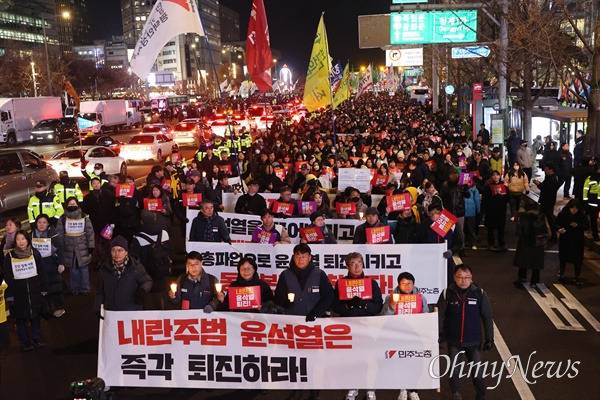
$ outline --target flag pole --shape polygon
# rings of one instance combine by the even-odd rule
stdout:
[[[321,17],[323,21],[325,33],[324,37],[327,57],[328,57],[327,63],[328,71],[328,83],[330,90],[329,89],[330,95],[330,100],[332,119],[332,132],[333,136],[334,156],[335,163],[331,170],[337,165],[338,158],[337,147],[337,136],[335,130],[335,119],[336,121],[335,112],[333,98],[333,92],[331,86],[331,78],[330,80],[331,72],[331,67],[329,58],[330,56],[328,42],[328,37],[325,24],[324,17],[324,12],[323,10]]]

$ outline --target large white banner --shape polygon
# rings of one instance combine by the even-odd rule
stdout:
[[[156,61],[158,56],[162,49],[167,43],[180,34],[193,33],[203,36],[205,35],[199,15],[197,2],[193,0],[158,0],[154,6],[150,14],[147,18],[144,28],[138,40],[130,62],[131,69],[140,79],[145,80]]]
[[[242,194],[240,193],[237,194],[233,193],[223,193],[223,199],[222,199],[225,212],[234,213],[237,201]],[[263,197],[264,197],[268,205],[273,201],[277,200],[281,195],[278,193],[258,193]],[[384,196],[374,194],[376,195],[371,195],[372,202],[372,206],[376,207]],[[330,204],[332,204],[337,194],[327,194],[330,200]],[[300,200],[300,195],[296,193],[292,194],[292,199],[296,200]]]
[[[250,242],[255,229],[262,224],[260,216],[242,214],[228,213],[218,213],[224,219],[232,240],[238,242]],[[364,221],[352,219],[327,219],[326,224],[339,243],[352,243],[354,232],[357,226],[361,225]],[[280,225],[286,228],[293,244],[300,244],[300,229],[311,224],[309,218],[300,218],[274,218],[275,224]],[[186,238],[189,238],[190,231],[193,220],[198,214],[199,210],[187,209],[187,218],[189,221],[186,225]]]
[[[310,245],[314,264],[326,272],[333,285],[338,278],[346,276],[345,256],[353,251],[363,255],[365,275],[376,277],[383,294],[390,294],[397,284],[397,276],[402,272],[410,272],[415,276],[417,289],[427,298],[428,303],[436,303],[441,292],[447,286],[447,262],[443,255],[446,250],[446,243],[434,244],[359,245],[346,244],[328,245]],[[192,242],[187,241],[186,251],[197,251],[204,255],[203,265],[210,274],[216,275],[226,288],[237,276],[237,265],[242,256],[249,256],[256,260],[260,277],[274,288],[280,272],[289,267],[294,245],[278,245],[243,243],[235,243],[231,245],[226,243]]]
[[[198,310],[177,311],[105,312],[100,325],[98,360],[98,375],[109,386],[176,388],[299,389],[439,389],[439,380],[430,375],[439,376],[438,347],[438,318],[436,313],[390,316],[318,319],[314,322],[306,323],[303,317],[279,315],[243,313],[216,313],[206,314]]]

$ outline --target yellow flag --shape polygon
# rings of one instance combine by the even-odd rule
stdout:
[[[350,97],[350,81],[349,66],[347,63],[343,72],[342,78],[338,87],[336,91],[333,96],[333,108],[336,108],[342,103]]]
[[[303,100],[305,106],[310,113],[320,108],[330,105],[332,101],[330,79],[330,60],[325,26],[322,14],[318,27],[314,43],[308,68]]]

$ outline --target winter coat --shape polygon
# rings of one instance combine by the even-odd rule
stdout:
[[[513,194],[521,194],[529,190],[529,181],[527,176],[524,172],[520,178],[518,174],[516,173],[512,175],[509,174],[505,175],[504,180],[507,186],[510,193]]]
[[[383,304],[382,294],[376,279],[370,279],[367,277],[366,281],[371,283],[372,297],[371,299],[361,299],[357,297],[349,300],[340,300],[339,285],[339,280],[335,283],[333,303],[331,307],[333,312],[343,317],[374,316],[380,314]],[[355,279],[348,274],[344,279]],[[365,278],[364,273],[361,278]]]
[[[575,146],[573,151],[573,155],[574,167],[578,167],[582,165],[583,164],[584,152],[584,141],[583,136],[582,138],[576,139]]]
[[[584,234],[587,223],[587,218],[583,211],[579,210],[576,214],[572,214],[568,208],[564,207],[557,217],[556,224],[558,229],[563,228],[567,232],[559,234],[559,258],[560,262],[570,262],[579,266],[583,262],[584,248]],[[571,226],[571,224],[576,224],[576,226]]]
[[[569,151],[561,151],[560,154],[560,161],[558,167],[558,171],[557,171],[559,175],[565,177],[569,177],[571,174],[573,166],[573,157]]]
[[[544,214],[533,209],[532,211],[520,212],[517,229],[518,239],[517,247],[513,263],[515,267],[530,269],[536,269],[540,270],[544,268],[544,252],[547,239],[550,235],[550,231]]]
[[[250,280],[243,279],[239,274],[236,280],[229,285],[229,287],[238,287],[259,286],[261,291],[261,308],[254,310],[231,310],[229,307],[229,290],[226,295],[223,303],[220,304],[219,309],[223,311],[244,312],[259,312],[266,313],[273,308],[273,298],[274,300],[273,292],[268,283],[261,279],[256,272]]]
[[[507,194],[497,194],[492,191],[492,187],[489,182],[484,188],[483,197],[483,208],[485,216],[485,226],[489,228],[499,227],[505,225],[507,204],[508,202],[508,191],[506,191]],[[498,185],[503,185],[505,184],[499,181]]]
[[[226,242],[230,243],[231,241],[228,229],[223,218],[215,214],[209,218],[206,218],[201,212],[193,219],[190,231],[190,241],[217,242]]]
[[[134,257],[130,256],[119,278],[111,259],[106,260],[100,265],[97,284],[95,305],[97,310],[103,305],[105,309],[115,311],[134,311],[142,309],[142,300],[140,297],[149,292],[152,286],[152,280],[145,270],[141,263]]]
[[[114,191],[110,185],[105,185],[99,190],[94,190],[89,192],[84,198],[81,208],[84,213],[90,216],[94,232],[98,235],[105,226],[115,222],[115,196]]]
[[[503,170],[502,158],[496,159],[493,157],[491,157],[489,161],[490,165],[491,172],[496,171],[502,174]]]
[[[390,301],[391,297],[389,294],[385,299],[381,314],[384,315],[395,315],[395,307],[390,307]],[[427,300],[425,296],[426,295],[422,295],[422,313],[426,313],[430,312]],[[401,294],[400,290],[397,285],[392,292],[394,293]],[[410,294],[415,294],[419,293],[418,288],[414,287]]]
[[[236,203],[235,208],[235,212],[240,214],[261,215],[263,211],[267,210],[267,204],[264,198],[259,193],[252,195],[246,193],[239,197]]]
[[[532,150],[528,147],[520,147],[518,151],[517,152],[517,161],[521,166],[523,168],[532,168],[534,164],[535,160],[535,155],[534,155]]]
[[[439,326],[439,335],[440,341],[447,341],[449,345],[464,347],[478,346],[482,343],[489,342],[493,342],[493,325],[491,304],[487,295],[482,289],[472,283],[465,291],[458,288],[455,283],[451,283],[442,293],[438,301],[438,315],[440,319]],[[482,323],[483,325],[483,336],[482,333]]]
[[[193,280],[186,274],[181,274],[177,280],[177,291],[174,298],[170,301],[182,309],[203,309],[209,305],[214,309],[217,309],[219,304],[217,298],[217,294],[215,284],[219,282],[216,277],[202,270],[198,280]],[[184,308],[183,302],[188,303]]]
[[[32,232],[32,239],[45,238],[49,238],[51,241],[51,255],[47,257],[42,257],[42,263],[43,271],[46,277],[47,289],[48,293],[61,293],[63,289],[63,281],[61,275],[58,271],[58,266],[62,264],[63,260],[62,240],[54,227],[49,226],[45,232],[40,232],[35,229]]]
[[[36,266],[36,275],[30,278],[22,279],[15,279],[12,266],[12,259],[19,260],[13,248],[6,256],[3,264],[4,278],[8,285],[8,287],[5,292],[5,298],[14,298],[14,303],[10,311],[15,319],[34,319],[40,317],[43,302],[42,293],[47,291],[46,276],[43,271],[43,262],[39,253],[36,249],[32,249],[32,253]]]
[[[395,241],[395,243],[400,244],[414,244],[419,243],[419,238],[420,228],[415,216],[412,212],[409,218],[405,218],[401,217],[397,219],[395,231],[393,232]]]
[[[476,187],[472,187],[468,189],[470,196],[464,199],[465,217],[474,217],[481,213],[481,197],[479,192]]]
[[[470,194],[467,187],[463,185],[454,184],[450,182],[445,182],[441,190],[440,194],[443,201],[444,207],[450,211],[454,215],[458,218],[465,217],[465,207],[464,198],[468,198]]]
[[[539,202],[541,209],[545,212],[550,213],[554,213],[554,206],[556,202],[557,194],[558,190],[562,184],[559,180],[557,174],[547,175],[544,180],[539,186],[540,190]]]
[[[367,244],[366,228],[370,228],[383,226],[387,225],[380,221],[374,225],[370,225],[366,222],[356,227],[353,240],[353,244]],[[390,240],[381,244],[393,244],[393,235],[390,234]]]
[[[120,232],[127,231],[133,231],[139,227],[140,223],[140,207],[136,194],[131,199],[123,196],[119,197],[116,202],[116,214],[117,218],[115,219],[116,227]]]
[[[94,233],[93,225],[89,217],[82,214],[80,209],[74,212],[68,211],[59,219],[56,227],[56,231],[62,241],[61,245],[63,249],[63,264],[66,268],[70,268],[84,266],[88,266],[92,260],[92,250],[95,246]],[[68,219],[84,219],[84,229],[83,233],[77,234],[67,234],[65,227]]]

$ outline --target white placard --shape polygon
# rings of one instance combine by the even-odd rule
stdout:
[[[65,231],[66,235],[71,236],[78,236],[83,234],[85,230],[85,218],[75,219],[65,218]]]
[[[371,191],[371,180],[372,178],[370,169],[364,168],[340,168],[338,171],[338,191],[342,192],[348,187],[353,187],[364,193]]]
[[[51,238],[32,238],[32,247],[38,250],[42,258],[49,257],[52,255],[52,249]]]
[[[35,260],[33,256],[23,259],[17,259],[11,257],[11,262],[13,275],[15,280],[19,280],[26,279],[34,277],[38,275]]]

